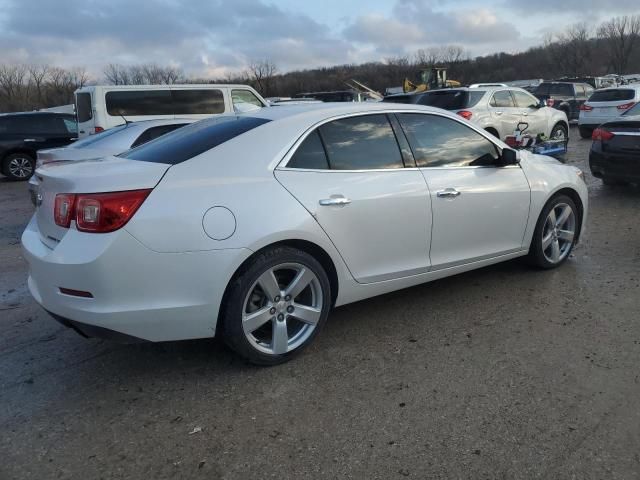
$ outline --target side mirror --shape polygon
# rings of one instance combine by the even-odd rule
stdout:
[[[533,105],[533,108],[543,108],[547,106],[545,100],[540,99],[537,105]]]
[[[512,165],[516,165],[519,163],[518,154],[515,150],[508,148],[503,148],[501,153],[500,162],[502,166]]]

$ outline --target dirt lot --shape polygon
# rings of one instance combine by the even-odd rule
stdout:
[[[56,323],[33,302],[26,288],[26,269],[18,239],[32,211],[25,186],[0,180],[0,329],[0,479],[189,478],[226,479],[279,478],[380,478],[631,479],[640,476],[640,294],[640,189],[606,188],[587,174],[592,197],[588,231],[572,259],[558,271],[533,271],[517,260],[337,309],[317,342],[294,362],[268,370],[245,365],[214,340],[126,346],[81,337]],[[578,140],[575,127],[568,161],[584,168],[590,142]]]

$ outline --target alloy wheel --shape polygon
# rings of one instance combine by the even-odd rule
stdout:
[[[8,165],[8,173],[15,178],[26,178],[30,176],[33,171],[33,167],[31,163],[30,159],[23,157],[16,157],[11,159]]]
[[[264,353],[272,355],[282,355],[295,349],[304,343],[312,334],[321,318],[324,302],[320,281],[314,272],[308,267],[299,263],[284,263],[270,268],[260,275],[250,288],[244,300],[242,312],[242,325],[245,336],[253,347]]]
[[[576,217],[572,207],[565,203],[557,203],[550,211],[545,222],[542,234],[542,250],[547,261],[553,264],[560,263],[569,253],[573,245],[576,229]]]

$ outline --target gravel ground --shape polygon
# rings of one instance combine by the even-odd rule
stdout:
[[[615,479],[640,478],[640,373],[640,267],[640,190],[631,187],[607,188],[587,174],[592,199],[588,230],[572,259],[557,271],[534,271],[517,260],[335,309],[322,336],[301,356],[289,364],[267,369],[247,366],[214,340],[125,346],[94,339],[87,340],[57,324],[34,303],[26,288],[26,268],[18,239],[32,211],[25,186],[0,180],[0,328],[0,479],[189,478],[225,479],[284,478],[392,479],[396,478]],[[589,171],[585,163],[589,146],[572,127],[569,161]]]

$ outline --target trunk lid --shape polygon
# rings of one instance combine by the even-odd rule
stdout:
[[[116,157],[106,157],[100,159],[46,164],[36,170],[38,184],[34,193],[37,199],[36,218],[43,243],[53,249],[62,239],[69,229],[58,226],[55,222],[54,217],[55,196],[60,193],[99,193],[154,188],[171,165],[159,163],[137,161]]]
[[[602,146],[603,152],[620,153],[634,155],[640,159],[640,117],[635,117],[635,120],[609,122],[603,125],[602,128],[614,134],[613,138],[602,142]]]

